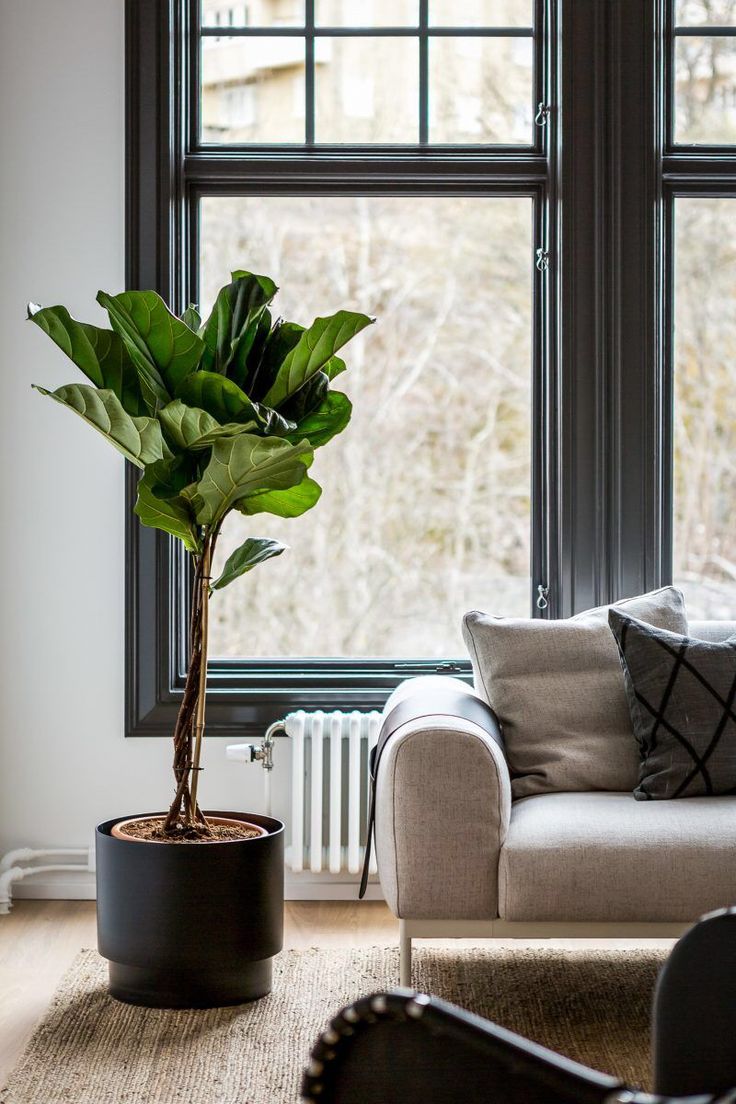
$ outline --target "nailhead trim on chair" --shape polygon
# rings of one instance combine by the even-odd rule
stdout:
[[[383,1018],[404,1021],[420,1019],[431,998],[424,994],[416,993],[408,995],[379,993],[362,999],[345,1008],[331,1021],[330,1026],[320,1037],[312,1050],[310,1062],[305,1071],[301,1091],[302,1099],[310,1104],[317,1104],[331,1075],[330,1065],[339,1054],[341,1041]]]

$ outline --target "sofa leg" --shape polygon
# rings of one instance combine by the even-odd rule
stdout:
[[[406,988],[411,988],[412,960],[412,943],[411,936],[408,934],[406,921],[402,919],[400,921],[400,986]]]

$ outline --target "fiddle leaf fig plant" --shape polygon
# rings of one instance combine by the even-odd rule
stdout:
[[[346,366],[336,353],[374,320],[365,314],[342,310],[313,322],[308,328],[273,317],[269,308],[279,288],[269,277],[238,270],[218,293],[210,316],[203,322],[193,304],[178,318],[154,291],[129,291],[115,296],[100,291],[96,299],[109,315],[109,330],[74,320],[64,306],[41,307],[29,303],[28,317],[70,357],[89,382],[65,385],[52,392],[38,386],[37,390],[78,415],[141,471],[135,513],[144,525],[163,530],[182,542],[193,561],[189,667],[173,736],[175,793],[163,826],[163,835],[173,840],[209,837],[210,828],[198,802],[198,785],[205,721],[209,599],[212,594],[286,549],[279,541],[250,537],[229,556],[218,578],[211,579],[214,551],[226,517],[234,510],[247,516],[265,513],[296,518],[317,504],[322,489],[308,473],[316,451],[344,429],[352,413],[348,397],[330,385]]]

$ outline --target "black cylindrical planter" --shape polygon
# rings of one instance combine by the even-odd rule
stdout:
[[[169,844],[120,839],[111,836],[111,828],[126,816],[102,823],[96,830],[98,950],[109,962],[110,994],[120,1000],[150,1007],[213,1007],[255,1000],[271,991],[272,957],[283,948],[284,823],[263,815],[213,811],[210,815],[246,820],[267,829],[268,835],[245,840],[202,844]]]

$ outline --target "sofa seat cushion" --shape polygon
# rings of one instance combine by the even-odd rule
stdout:
[[[674,922],[693,921],[706,911],[736,903],[736,797],[701,797],[659,802],[637,802],[631,793],[546,793],[514,802],[508,832],[499,864],[499,916],[508,921]]]

